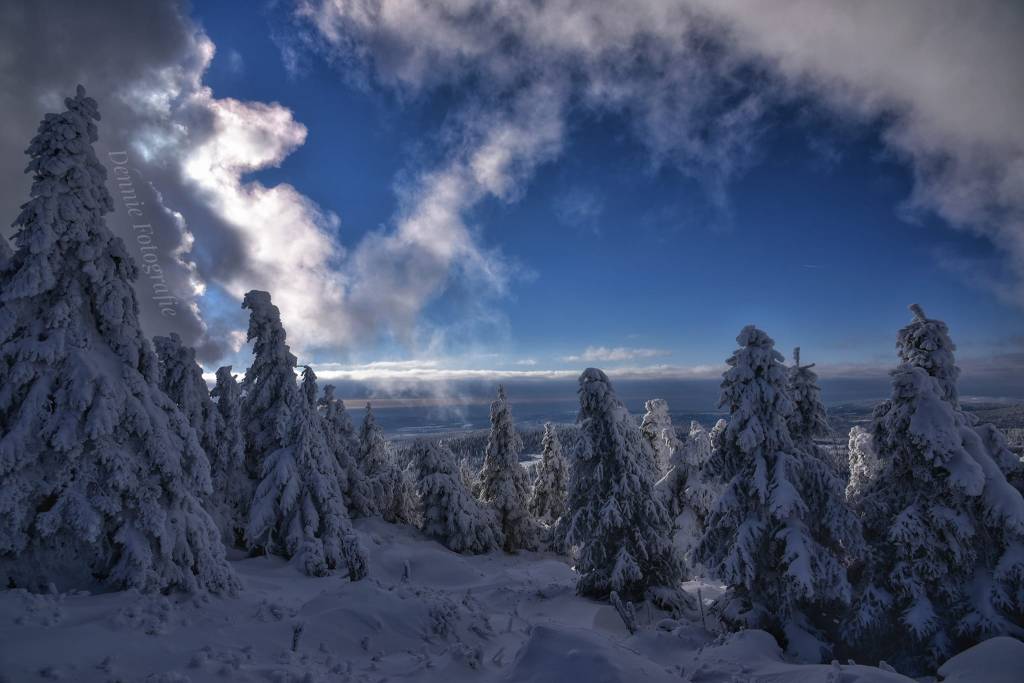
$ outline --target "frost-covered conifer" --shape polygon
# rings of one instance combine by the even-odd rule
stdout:
[[[635,601],[648,597],[659,601],[679,600],[678,588],[684,577],[681,562],[671,542],[672,521],[664,507],[656,498],[648,464],[654,457],[637,424],[616,396],[608,378],[600,369],[588,368],[579,378],[580,413],[577,420],[581,437],[575,450],[569,485],[567,543],[573,549],[579,578],[576,590],[582,594],[606,599],[613,590],[625,600]]]
[[[731,412],[727,425],[713,440],[714,449],[705,472],[724,489],[706,524],[706,531],[695,556],[727,584],[727,591],[717,606],[724,623],[733,628],[761,628],[772,633],[791,650],[809,658],[819,658],[825,649],[818,617],[849,601],[849,589],[845,565],[834,538],[812,517],[823,504],[814,483],[816,470],[808,471],[808,456],[795,447],[786,423],[795,409],[786,389],[786,369],[771,337],[753,326],[747,326],[736,339],[740,347],[727,361],[729,368],[724,374],[720,404]]]
[[[317,377],[311,366],[304,364],[301,376],[301,391],[303,396],[306,400],[308,405],[315,410],[317,406],[317,396],[318,392],[317,385]]]
[[[704,473],[713,450],[711,434],[697,421],[691,421],[690,429],[683,449],[685,461],[689,466],[687,497],[703,529],[703,523],[713,508],[721,492],[720,488]],[[723,425],[723,430],[725,422],[720,420]]]
[[[849,478],[845,492],[848,503],[854,510],[859,510],[862,503],[864,495],[874,481],[883,475],[883,463],[879,458],[872,445],[871,432],[859,426],[855,426],[850,429],[848,440]]]
[[[251,311],[248,340],[254,341],[254,360],[244,380],[247,393],[244,405],[251,446],[258,455],[260,478],[251,506],[246,538],[249,547],[296,559],[305,573],[320,577],[343,565],[353,581],[367,575],[366,558],[350,523],[340,485],[341,474],[337,462],[330,452],[320,420],[295,382],[295,358],[289,351],[278,308],[274,306],[268,293],[254,290],[245,295],[243,306]]]
[[[354,426],[343,401],[335,396],[335,386],[327,385],[319,402],[319,413],[323,421],[329,449],[335,457],[338,464],[341,478],[340,483],[347,502],[350,514],[354,517],[367,517],[375,515],[381,512],[374,506],[374,500],[366,474],[361,467],[359,456],[360,442]]]
[[[229,490],[229,486],[236,483],[236,473],[244,469],[244,454],[239,450],[224,448],[230,443],[223,418],[212,402],[201,368],[196,361],[194,349],[183,344],[178,334],[172,332],[168,337],[158,336],[152,340],[159,360],[161,388],[182,411],[195,431],[209,462],[212,490],[204,499],[205,506],[220,528],[222,537],[227,544],[234,544],[237,532],[244,529],[245,523],[243,502],[237,498],[237,490]]]
[[[641,421],[641,431],[650,446],[650,450],[654,455],[654,469],[653,474],[655,481],[665,476],[672,467],[672,456],[682,446],[676,434],[675,429],[672,423],[667,402],[663,399],[650,399],[645,404],[646,412]]]
[[[1024,503],[1019,492],[1010,485],[972,420],[958,409],[954,347],[943,322],[926,318],[920,307],[914,306],[915,321],[900,331],[897,344],[902,362],[892,374],[893,397],[876,408],[871,425],[871,442],[883,465],[883,475],[868,479],[859,500],[869,552],[857,582],[857,599],[844,625],[852,650],[887,659],[912,674],[930,671],[942,660],[967,646],[995,634],[1024,634]]]
[[[655,491],[674,521],[673,543],[684,558],[688,558],[703,536],[705,520],[716,502],[721,488],[705,478],[703,470],[711,454],[711,439],[707,431],[696,421],[691,421],[691,426],[685,442],[674,448],[669,472],[656,483]]]
[[[95,155],[97,106],[80,85],[75,97],[65,99],[66,112],[46,115],[27,151],[33,180],[29,198],[14,223],[16,252],[7,260],[0,283],[0,578],[35,590],[52,582],[61,590],[90,587],[97,582],[116,588],[131,587],[146,591],[199,590],[233,592],[239,583],[225,560],[218,528],[200,502],[211,490],[208,461],[185,416],[159,388],[157,357],[139,327],[138,306],[132,286],[138,272],[122,241],[110,232],[103,217],[114,208],[105,184],[106,172]]]
[[[359,465],[366,474],[372,500],[372,508],[377,510],[384,520],[393,523],[411,523],[415,516],[415,492],[410,481],[398,465],[390,445],[384,438],[383,431],[376,421],[371,405],[367,403],[365,416],[361,426],[359,437]]]
[[[830,431],[827,413],[821,398],[821,391],[817,383],[817,374],[812,370],[814,364],[800,365],[800,350],[798,346],[794,351],[794,364],[788,368],[786,389],[793,403],[794,409],[787,420],[789,430],[795,445],[800,448],[812,449],[815,438],[827,435]]]
[[[412,467],[416,473],[416,488],[420,501],[421,530],[455,552],[478,554],[501,548],[503,541],[501,529],[493,509],[483,506],[467,491],[457,470],[454,454],[442,443],[426,440],[418,440],[412,447]]]
[[[497,399],[491,404],[490,415],[491,428],[480,476],[480,497],[482,502],[493,507],[497,514],[502,530],[505,550],[510,552],[521,549],[532,549],[536,545],[537,527],[529,512],[527,505],[530,491],[527,474],[519,462],[518,455],[522,448],[522,440],[516,432],[512,420],[510,407],[503,387],[499,386]]]
[[[221,463],[223,479],[215,478],[214,489],[220,490],[234,512],[234,536],[229,540],[236,545],[244,545],[244,535],[249,516],[249,509],[257,481],[258,472],[248,470],[245,455],[241,413],[241,391],[230,366],[224,366],[217,369],[215,385],[210,396],[216,400],[216,409],[220,416],[222,430],[218,442],[209,455],[211,462]]]
[[[544,429],[541,460],[536,469],[536,476],[529,504],[530,511],[536,519],[549,526],[553,525],[564,514],[567,494],[568,468],[554,425],[546,423]]]

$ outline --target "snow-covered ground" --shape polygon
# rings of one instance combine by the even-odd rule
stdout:
[[[637,681],[844,683],[911,680],[874,667],[842,665],[811,666],[786,662],[770,635],[752,630],[719,640],[701,627],[700,620],[678,623],[641,608],[642,629],[631,637],[611,605],[574,596],[575,575],[561,557],[540,553],[470,557],[454,554],[410,528],[367,519],[356,524],[370,559],[370,577],[354,584],[340,577],[310,578],[277,558],[240,558],[232,562],[246,587],[236,599],[143,595],[133,592],[86,595],[33,595],[20,590],[0,591],[0,682],[43,681],[353,681],[371,683],[382,681],[518,681],[570,683]],[[963,664],[950,667],[951,681],[984,681],[991,657],[975,657],[969,650]],[[1024,643],[1005,639],[981,645],[996,651],[1009,672],[1024,670]],[[707,599],[714,598],[715,586],[693,582],[687,588]]]

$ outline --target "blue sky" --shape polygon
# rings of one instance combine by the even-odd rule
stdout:
[[[950,229],[934,211],[907,216],[901,209],[914,189],[913,168],[884,144],[885,115],[857,121],[825,108],[809,94],[764,112],[750,150],[719,198],[703,178],[657,161],[631,128],[628,115],[575,108],[566,116],[567,129],[560,153],[536,167],[510,200],[486,198],[465,213],[483,249],[498,249],[515,270],[504,293],[482,301],[474,283],[454,279],[422,309],[422,320],[446,332],[444,348],[414,349],[381,337],[359,348],[319,349],[309,355],[319,362],[364,363],[439,355],[446,366],[514,369],[579,367],[588,346],[621,351],[590,354],[593,363],[615,366],[718,366],[728,356],[739,328],[753,322],[771,333],[784,351],[802,344],[805,356],[827,366],[892,364],[895,331],[908,320],[907,303],[918,302],[949,323],[963,355],[980,358],[1011,352],[1013,339],[1024,337],[1021,309],[943,265],[948,253],[1000,265],[1000,249],[983,236]],[[340,66],[314,53],[304,53],[299,70],[287,69],[280,50],[282,8],[241,7],[233,3],[203,3],[192,14],[218,49],[204,81],[220,97],[279,102],[309,129],[305,144],[256,177],[268,184],[286,182],[342,219],[334,238],[348,246],[397,219],[397,193],[410,176],[444,158],[443,128],[475,94],[471,83],[408,95],[371,81],[358,82]]]
[[[0,141],[0,165],[6,177],[22,179],[0,188],[0,210],[11,216],[27,192],[20,154],[41,116],[82,82],[101,105],[99,154],[123,151],[144,197],[166,280],[178,298],[174,316],[165,316],[139,282],[141,324],[149,334],[180,333],[209,371],[228,362],[241,372],[249,363],[241,298],[248,289],[268,289],[281,310],[294,351],[326,380],[366,382],[384,394],[453,382],[554,381],[567,386],[584,366],[601,366],[615,378],[714,381],[746,323],[764,328],[787,356],[796,344],[827,380],[875,378],[883,394],[896,334],[914,301],[951,327],[966,381],[978,392],[1020,396],[1024,386],[1024,80],[1020,78],[1024,5],[943,0],[748,3],[741,0],[548,0],[528,3],[473,0],[282,0],[258,2],[155,0],[145,4],[28,5],[20,16],[61,49],[37,55],[14,20],[2,29],[7,58],[0,102],[11,115]],[[120,205],[107,221],[137,255],[135,228]],[[75,29],[84,21],[103,28],[88,39]]]

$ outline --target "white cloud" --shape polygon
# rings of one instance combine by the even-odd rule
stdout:
[[[763,63],[786,80],[795,93],[813,93],[840,112],[868,119],[886,114],[885,143],[912,167],[916,184],[906,206],[911,210],[932,210],[953,226],[986,238],[1008,255],[1015,275],[1011,282],[991,282],[991,291],[1024,307],[1024,125],[1024,83],[1020,66],[1024,61],[1024,4],[1011,2],[973,2],[961,0],[924,0],[840,2],[784,1],[754,4],[740,0],[688,0],[728,27],[730,47],[739,55]],[[970,277],[979,268],[964,266],[965,276],[984,286],[984,279]]]
[[[1015,275],[1008,297],[1024,306],[1024,100],[1024,85],[1019,66],[1024,59],[1024,4],[942,0],[831,2],[800,0],[756,4],[738,0],[612,0],[535,2],[454,0],[300,0],[298,14],[307,20],[348,73],[359,62],[383,85],[412,95],[443,85],[482,85],[484,102],[495,111],[507,111],[516,94],[536,83],[549,83],[562,103],[624,115],[657,164],[669,163],[707,184],[711,198],[727,211],[725,183],[748,165],[768,107],[809,96],[848,118],[885,122],[884,143],[910,166],[916,181],[906,209],[934,211],[952,226],[986,237],[1008,257]],[[462,211],[478,201],[468,192]]]
[[[562,359],[567,362],[616,362],[670,355],[671,351],[661,349],[645,348],[589,346],[580,354],[567,356]]]

